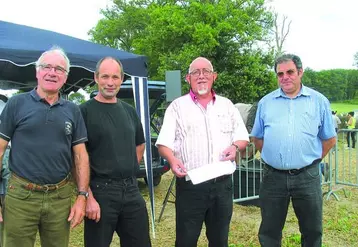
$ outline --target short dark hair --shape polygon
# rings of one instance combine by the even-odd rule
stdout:
[[[284,54],[276,58],[274,68],[276,74],[277,70],[277,65],[286,62],[293,61],[295,65],[297,70],[303,69],[302,68],[302,63],[300,57],[296,55],[292,54]]]
[[[354,116],[354,112],[352,111],[347,114],[351,115],[353,117]]]
[[[123,66],[119,59],[117,59],[113,57],[108,56],[106,57],[105,57],[99,60],[96,65],[95,72],[96,77],[98,77],[99,73],[99,69],[101,65],[105,60],[110,59],[115,61],[119,65],[121,72],[121,78],[123,81],[124,77],[124,71]]]

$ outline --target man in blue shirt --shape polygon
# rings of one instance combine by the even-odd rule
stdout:
[[[301,246],[320,247],[322,243],[322,194],[320,180],[319,164],[322,159],[334,145],[336,141],[336,135],[331,115],[330,104],[326,97],[314,90],[304,86],[301,82],[303,74],[302,62],[298,56],[290,54],[284,54],[275,61],[275,70],[280,88],[263,97],[259,103],[252,134],[256,147],[261,153],[261,157],[264,163],[263,170],[263,178],[260,187],[261,213],[262,219],[259,231],[259,240],[262,247],[276,247],[281,246],[282,230],[284,226],[290,201],[292,200],[293,208],[298,219],[301,236]]]

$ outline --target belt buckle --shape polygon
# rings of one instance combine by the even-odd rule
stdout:
[[[299,169],[291,169],[287,171],[289,172],[288,173],[291,175],[295,175],[299,173]]]
[[[50,189],[48,185],[43,185],[44,189],[45,188],[44,192],[47,193],[49,190]]]

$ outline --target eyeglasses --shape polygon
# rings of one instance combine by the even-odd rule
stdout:
[[[283,78],[283,77],[285,73],[289,76],[295,75],[294,74],[298,71],[291,69],[285,72],[278,72],[277,75],[278,78]]]
[[[202,74],[205,78],[206,77],[210,76],[213,72],[213,71],[204,68],[204,69],[201,70],[199,69],[194,70],[188,74],[192,75],[194,77],[198,77]]]
[[[43,71],[50,72],[53,68],[55,72],[56,73],[60,75],[62,75],[67,74],[67,70],[60,66],[55,66],[55,67],[51,65],[47,64],[40,64],[39,66]]]

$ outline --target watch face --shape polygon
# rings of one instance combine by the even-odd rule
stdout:
[[[80,191],[79,190],[78,195],[82,195],[86,197],[87,199],[89,195],[89,193],[84,191]]]

